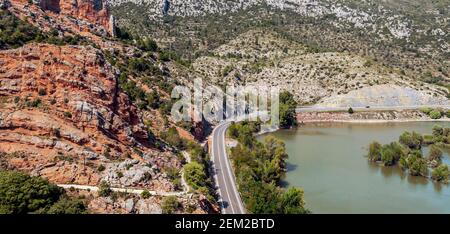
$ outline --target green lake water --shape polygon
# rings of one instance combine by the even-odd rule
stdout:
[[[283,130],[272,134],[284,141],[289,154],[288,165],[288,172],[284,182],[284,186],[298,186],[304,189],[307,206],[314,213],[450,213],[450,186],[433,182],[427,178],[409,176],[396,167],[382,167],[369,163],[366,157],[368,145],[375,140],[381,143],[387,143],[397,140],[403,131],[416,131],[423,134],[431,134],[433,125],[439,124],[445,127],[450,127],[450,123],[416,122],[409,123],[353,124],[334,123],[330,124],[312,124],[300,127],[296,130]],[[449,153],[448,151],[444,153],[444,163],[450,164]],[[424,154],[428,153],[425,147]],[[260,136],[260,141],[265,136]]]

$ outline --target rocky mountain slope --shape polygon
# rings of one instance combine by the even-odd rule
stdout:
[[[101,1],[53,1],[1,0],[0,53],[0,169],[22,171],[49,179],[52,183],[99,186],[103,181],[115,187],[144,189],[160,193],[167,193],[185,190],[181,172],[186,162],[180,151],[189,151],[198,144],[190,131],[178,126],[165,116],[161,108],[151,108],[138,103],[134,91],[148,97],[153,93],[159,96],[157,105],[165,104],[168,93],[157,86],[155,81],[144,84],[137,73],[129,74],[119,64],[135,59],[149,66],[160,66],[166,73],[171,71],[164,67],[155,52],[146,52],[129,43],[113,39],[114,29],[108,7]],[[134,196],[125,203],[127,197],[120,194],[113,198],[102,198],[90,192],[86,201],[92,212],[105,213],[160,213],[162,198],[157,196],[151,198]],[[174,212],[193,212],[197,213],[216,212],[213,198],[207,192],[199,193],[192,190],[190,194],[179,195],[180,206]],[[163,134],[170,128],[179,129],[169,135]],[[165,79],[147,74],[146,79]],[[193,127],[193,132],[203,137],[202,133]],[[132,201],[134,209],[125,209]],[[157,84],[170,86],[164,80]],[[190,146],[175,145],[187,142]],[[149,57],[139,58],[144,54]],[[166,64],[173,63],[167,59]],[[130,65],[130,70],[136,69]]]
[[[449,34],[450,4],[446,1],[413,1],[391,0],[387,1],[319,0],[261,0],[239,1],[208,0],[196,1],[158,0],[108,0],[119,25],[133,32],[158,39],[160,44],[179,52],[186,60],[193,61],[200,56],[207,54],[250,30],[259,29],[271,30],[296,43],[302,44],[317,52],[349,52],[353,55],[378,61],[379,63],[415,80],[419,80],[449,88],[450,59]]]
[[[388,68],[378,62],[346,52],[336,52],[318,53],[299,43],[296,43],[268,30],[251,30],[212,51],[208,55],[200,57],[194,61],[192,65],[194,70],[216,83],[223,85],[232,83],[266,85],[272,86],[277,85],[282,89],[287,90],[294,94],[301,104],[317,104],[323,106],[375,106],[448,105],[447,89],[422,82]]]

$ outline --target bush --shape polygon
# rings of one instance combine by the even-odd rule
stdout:
[[[162,138],[169,144],[181,150],[184,150],[185,148],[185,144],[184,140],[180,137],[176,128],[174,127],[172,127],[166,132],[162,134],[161,135]]]
[[[442,117],[442,116],[441,112],[437,110],[434,110],[430,112],[429,115],[431,119],[441,119]]]
[[[64,111],[64,116],[67,118],[71,119],[72,117],[72,113],[67,111],[65,113]]]
[[[421,135],[415,132],[404,132],[399,138],[399,142],[404,145],[410,148],[411,149],[421,149],[424,139],[423,138]]]
[[[100,173],[101,172],[105,170],[106,169],[104,165],[99,165],[97,169]]]
[[[383,147],[381,150],[381,160],[385,166],[391,166],[395,164],[395,157],[396,157],[395,153],[393,149],[388,146],[390,145],[385,145],[387,146],[383,146]]]
[[[42,102],[41,99],[38,98],[32,101],[27,101],[26,105],[29,107],[31,107],[36,108],[40,106]]]
[[[144,199],[147,199],[151,197],[151,193],[147,190],[145,190],[141,193],[141,197]]]
[[[429,152],[428,159],[430,161],[435,161],[439,163],[442,161],[443,153],[439,148],[433,145],[432,145]]]
[[[158,46],[156,42],[154,40],[147,38],[143,39],[139,39],[137,42],[137,45],[139,49],[146,51],[152,52],[156,52],[158,50]]]
[[[173,196],[167,196],[169,197],[164,197],[162,200],[161,209],[162,207],[162,213],[165,214],[172,214],[176,212],[180,206],[180,204],[178,201],[177,197]]]
[[[442,164],[433,170],[432,175],[432,179],[436,181],[447,183],[448,183],[450,172],[448,167],[446,164]]]
[[[38,93],[40,96],[44,96],[47,95],[47,91],[45,89],[41,88],[42,89],[39,89]]]
[[[425,107],[427,108],[422,108],[419,110],[425,114],[429,115],[432,110],[433,112],[433,109],[431,108]]]
[[[444,131],[443,127],[439,125],[435,125],[433,128],[433,136],[436,137],[443,136]]]
[[[381,161],[381,152],[382,146],[381,144],[377,142],[374,142],[370,144],[369,148],[369,152],[368,156],[369,160],[370,161],[374,162]]]
[[[208,186],[207,185],[207,177],[203,166],[196,162],[192,162],[190,163],[185,165],[184,168],[184,173],[186,181],[192,188],[196,190],[200,188]]]
[[[350,114],[354,114],[354,112],[353,108],[350,107],[348,110],[349,115]]]
[[[414,176],[420,176],[427,177],[428,175],[428,166],[426,160],[420,157],[414,155],[410,155],[408,158],[408,163],[409,173]]]
[[[76,199],[71,199],[67,197],[64,197],[50,207],[48,211],[44,213],[51,214],[87,214],[86,207],[83,201]]]
[[[113,192],[110,187],[110,186],[106,181],[102,181],[100,184],[98,192],[98,195],[102,197],[106,197],[111,196],[111,195]]]

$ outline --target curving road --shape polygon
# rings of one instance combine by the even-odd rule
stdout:
[[[415,106],[377,106],[357,107],[353,107],[351,108],[355,111],[392,111],[413,110],[417,110],[423,108],[436,108],[449,109],[449,106],[445,105],[417,105]],[[298,113],[313,112],[327,112],[342,111],[346,111],[350,108],[348,107],[331,107],[311,106],[307,106],[303,107],[300,107],[296,108],[296,112]]]
[[[226,152],[225,134],[227,129],[231,124],[230,122],[226,122],[217,126],[214,130],[212,134],[212,165],[215,182],[220,197],[219,202],[220,200],[222,214],[245,214],[246,212],[245,207],[241,199],[240,195],[238,191],[234,174],[231,164]]]

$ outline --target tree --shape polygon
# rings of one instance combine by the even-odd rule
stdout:
[[[246,184],[246,188],[247,192],[244,198],[247,208],[251,213],[256,214],[278,214],[282,213],[281,206],[281,195],[280,190],[275,184],[271,184],[265,183],[261,181],[256,181],[249,178]]]
[[[433,180],[442,182],[447,183],[449,178],[450,172],[448,167],[449,166],[445,164],[441,164],[441,165],[434,169],[432,173],[432,178]]]
[[[305,204],[304,198],[304,194],[303,190],[299,189],[300,188],[291,187],[282,195],[281,202],[281,207],[283,211],[283,214],[300,214],[311,213],[306,209],[304,208]]]
[[[149,38],[146,38],[138,40],[137,45],[140,49],[145,51],[156,52],[158,50],[158,46],[156,42],[153,40]]]
[[[354,111],[352,107],[351,106],[348,110],[349,115],[350,114],[354,114]]]
[[[162,213],[165,214],[172,214],[176,212],[180,206],[180,204],[178,201],[177,197],[173,196],[167,196],[169,197],[164,197],[162,200],[161,209],[162,207]]]
[[[369,152],[368,156],[369,160],[370,161],[374,162],[381,161],[381,153],[382,145],[379,143],[375,141],[376,142],[372,142],[369,147]]]
[[[427,177],[428,175],[428,168],[426,160],[422,158],[415,156],[417,155],[413,155],[408,158],[409,171],[411,175],[416,176],[420,176]]]
[[[63,194],[64,190],[55,185],[51,184],[46,180],[39,177],[32,177],[20,172],[0,171],[0,213],[7,214],[24,214],[38,211],[40,209],[46,209],[48,208],[59,199],[59,197]]]
[[[443,135],[444,131],[443,127],[439,125],[435,125],[433,128],[433,133],[432,133],[434,137],[439,137]]]
[[[50,207],[48,211],[44,213],[51,214],[87,214],[86,207],[83,201],[76,199],[70,199],[69,197],[65,196],[64,197]]]
[[[184,173],[186,181],[192,188],[196,190],[200,188],[208,186],[207,185],[207,177],[203,166],[196,162],[192,162],[190,163],[185,165],[184,168]]]
[[[421,147],[423,143],[423,137],[419,134],[415,132],[404,132],[399,138],[399,142],[404,145],[410,148],[411,149],[421,149]]]
[[[280,118],[280,127],[283,128],[289,128],[297,125],[296,111],[295,110],[297,106],[297,102],[295,100],[293,95],[289,92],[285,91],[280,94],[280,110],[279,114]]]
[[[387,166],[391,166],[395,164],[395,156],[396,158],[395,152],[389,145],[385,145],[381,150],[381,159],[384,165]]]
[[[408,169],[409,168],[407,158],[406,156],[402,156],[399,161],[399,165],[400,169],[404,171]]]
[[[428,159],[430,162],[435,161],[440,164],[442,160],[443,153],[437,146],[433,145],[432,145],[429,152]]]

